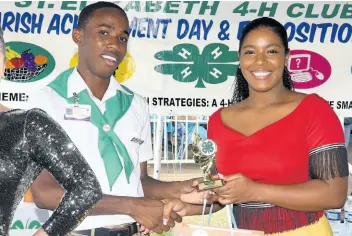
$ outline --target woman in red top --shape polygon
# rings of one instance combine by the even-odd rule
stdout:
[[[238,70],[232,106],[220,109],[211,116],[208,127],[208,137],[218,144],[217,167],[226,183],[223,187],[214,190],[219,196],[220,204],[234,204],[234,215],[239,228],[263,231],[267,234],[310,236],[315,235],[332,235],[331,229],[323,213],[325,209],[342,208],[347,194],[347,178],[348,174],[347,153],[344,144],[344,134],[338,118],[327,102],[315,94],[308,95],[292,91],[293,87],[287,66],[289,55],[288,41],[285,28],[276,20],[268,18],[262,18],[251,21],[244,29],[240,40],[239,51],[240,65]]]

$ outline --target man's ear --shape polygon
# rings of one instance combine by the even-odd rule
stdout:
[[[75,43],[79,46],[82,44],[83,40],[83,34],[84,34],[83,30],[79,29],[74,29],[72,33],[72,38]]]

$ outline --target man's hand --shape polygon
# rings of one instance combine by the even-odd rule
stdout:
[[[180,190],[180,199],[182,202],[194,204],[203,204],[203,200],[206,198],[208,203],[218,202],[218,196],[215,195],[210,192],[212,191],[198,191],[197,187],[201,181],[203,179],[201,178],[194,178],[196,179],[185,180],[187,181],[178,182],[178,187]]]
[[[165,222],[169,222],[168,221],[171,217],[172,212],[176,212],[180,217],[183,217],[187,215],[188,211],[188,204],[183,202],[179,199],[168,199],[164,200],[165,204],[163,212],[163,218]]]
[[[164,226],[163,221],[163,216],[164,204],[162,201],[145,198],[135,198],[132,204],[130,216],[143,226],[142,229],[148,229],[148,232],[152,231],[158,233],[167,232],[175,225],[175,221],[180,223],[183,219],[177,214],[175,212],[171,212],[169,221]]]
[[[165,205],[163,213],[163,217],[166,223],[171,218],[172,212],[176,212],[180,217],[195,215],[201,215],[203,212],[203,204],[191,204],[182,202],[180,199],[174,198],[176,199],[167,199],[163,200],[165,203]],[[223,208],[220,204],[217,203],[213,205],[213,212],[216,212]],[[209,214],[211,206],[207,205],[205,209],[205,214]]]

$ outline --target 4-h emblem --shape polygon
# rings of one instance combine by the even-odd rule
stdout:
[[[197,82],[195,86],[197,88],[205,88],[207,84],[217,84],[225,82],[229,76],[235,76],[239,62],[238,58],[237,51],[230,51],[227,45],[219,43],[212,43],[205,46],[201,53],[196,45],[190,44],[181,44],[174,46],[172,51],[167,50],[165,51],[161,51],[155,54],[156,59],[168,62],[164,64],[159,65],[154,68],[157,72],[168,75],[172,75],[172,78],[180,82]]]
[[[200,153],[204,155],[205,156],[211,156],[215,154],[217,150],[217,149],[216,145],[214,141],[209,139],[205,139],[201,141],[199,145],[200,147]]]
[[[23,222],[19,220],[16,220],[12,225],[10,229],[12,230],[16,230],[21,229],[21,230],[28,229],[39,229],[41,226],[40,222],[36,220],[32,220],[31,222],[29,218],[26,223],[27,224],[23,224]]]

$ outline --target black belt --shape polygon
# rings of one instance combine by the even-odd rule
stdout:
[[[139,232],[137,223],[131,223],[133,224],[128,224],[120,225],[115,227],[107,228],[98,228],[94,229],[94,236],[133,236],[133,235],[138,233]],[[82,230],[78,231],[74,231],[74,233],[90,236],[92,231],[93,230]]]

